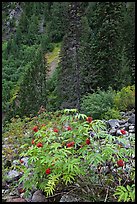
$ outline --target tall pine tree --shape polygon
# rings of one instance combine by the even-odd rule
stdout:
[[[40,48],[39,48],[35,54],[35,58],[34,59],[24,74],[22,82],[20,86],[19,96],[18,98],[19,102],[19,106],[17,111],[19,115],[24,114],[22,115],[36,114],[41,106],[47,107],[46,106],[46,69],[47,71],[46,62],[43,53]]]
[[[85,5],[83,5],[83,2],[70,2],[69,5],[68,19],[69,19],[68,29],[66,34],[63,40],[63,43],[61,53],[61,61],[60,66],[61,64],[59,79],[59,83],[58,87],[60,95],[61,101],[62,99],[61,108],[75,108],[80,109],[81,88],[81,70],[80,53],[80,49],[81,33],[82,27],[81,18],[84,8],[85,10]]]
[[[110,85],[113,89],[119,89],[119,81],[121,66],[121,54],[123,51],[121,40],[122,31],[120,26],[123,21],[122,13],[123,3],[121,2],[97,2],[95,7],[94,8],[94,12],[92,16],[92,29],[93,35],[91,45],[92,43],[92,57],[94,65],[98,74],[97,77],[97,82],[96,86],[102,87],[106,91]]]

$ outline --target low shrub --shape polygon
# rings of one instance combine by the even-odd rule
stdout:
[[[121,119],[122,117],[119,110],[117,110],[114,108],[109,108],[107,112],[105,112],[102,116],[102,118],[107,120],[112,119]]]
[[[117,92],[114,98],[114,105],[117,109],[121,111],[125,111],[129,110],[133,108],[135,108],[135,85],[130,86],[124,87],[120,90],[122,91]]]
[[[83,97],[81,101],[81,112],[82,112],[87,115],[92,115],[93,119],[102,119],[102,117],[109,109],[113,107],[114,103],[114,99],[115,93],[112,89],[109,89],[109,90],[105,92],[105,91],[98,90],[98,91],[92,94],[89,94]]]

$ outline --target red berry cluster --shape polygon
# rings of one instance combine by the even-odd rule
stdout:
[[[35,143],[33,138],[31,143],[34,145]]]
[[[93,119],[91,118],[93,117],[87,117],[86,120],[88,123],[91,123]]]
[[[43,147],[43,144],[40,142],[36,145],[39,149],[39,147]]]
[[[120,131],[124,136],[126,133],[126,131],[122,129]]]
[[[68,131],[72,130],[72,129],[69,125],[67,128]]]
[[[124,161],[121,159],[117,161],[117,165],[120,167],[123,167],[124,165]]]
[[[51,173],[51,169],[49,168],[48,169],[47,168],[45,172],[47,175]]]
[[[89,145],[90,143],[90,139],[88,137],[86,140],[86,144]]]
[[[35,126],[31,129],[35,132],[39,131],[38,130],[38,126]]]
[[[60,131],[56,128],[54,128],[53,131],[57,133]]]
[[[65,146],[67,147],[71,147],[74,146],[75,142],[74,141],[69,143]]]

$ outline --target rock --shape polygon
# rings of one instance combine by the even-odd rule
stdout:
[[[12,181],[17,180],[22,176],[22,172],[18,172],[15,170],[10,170],[8,173],[6,180],[8,182],[14,182]]]
[[[12,191],[8,194],[11,196],[18,196],[18,192],[17,189],[12,189]]]
[[[33,194],[31,202],[48,202],[48,201],[44,195],[43,194],[41,190],[38,190]]]
[[[121,132],[121,130],[117,130],[116,132],[116,136],[120,136],[123,135]],[[124,136],[128,136],[128,132],[126,130],[126,135],[125,133]]]
[[[23,198],[28,202],[33,202],[31,201],[32,199],[32,195],[30,191],[29,193],[26,197],[25,193],[21,193],[20,196],[22,198]]]
[[[127,121],[124,125],[124,128],[127,132],[129,129],[129,125]],[[121,128],[123,128],[122,126]]]
[[[116,130],[117,129],[113,128],[111,130],[110,128],[109,134],[111,134],[113,136],[117,135],[116,134]]]
[[[114,128],[116,129],[120,127],[119,122],[120,121],[116,119],[112,119],[107,122],[107,123],[111,129]]]
[[[128,123],[135,124],[135,114],[132,114],[129,119],[128,122]]]
[[[18,165],[19,164],[19,160],[14,160],[13,163],[13,165]]]
[[[125,124],[127,121],[128,120],[118,120],[120,126]]]
[[[76,195],[72,195],[64,194],[61,198],[59,202],[79,202],[82,200]]]
[[[26,157],[24,157],[20,159],[24,162],[22,164],[26,166],[27,168],[28,166],[28,159],[30,158]]]
[[[130,125],[129,128],[130,129],[134,129],[136,127],[134,125]]]
[[[130,125],[129,128],[129,133],[135,133],[135,126],[134,125]]]
[[[134,133],[136,131],[132,130],[129,130],[129,133]]]
[[[7,202],[28,202],[24,199],[19,197],[20,198],[11,198],[7,199],[6,203]]]
[[[2,181],[2,189],[8,189],[8,185],[7,185],[6,181]]]
[[[2,202],[10,202],[8,200],[15,198],[17,197],[11,196],[7,195],[9,196],[5,195],[7,196],[2,196]]]

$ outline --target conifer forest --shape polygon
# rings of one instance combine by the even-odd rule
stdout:
[[[2,127],[2,202],[8,202],[130,202],[135,202],[135,2],[2,2]]]

